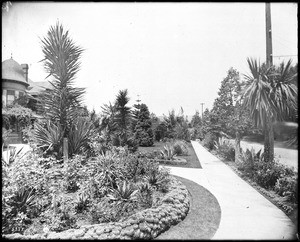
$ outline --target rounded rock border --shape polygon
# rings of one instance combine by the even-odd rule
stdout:
[[[161,202],[163,203],[155,208],[146,209],[130,216],[125,220],[121,222],[114,222],[88,225],[84,225],[77,229],[70,229],[60,232],[49,232],[41,234],[29,235],[23,235],[18,233],[3,235],[4,238],[11,239],[45,239],[49,240],[54,239],[100,239],[104,240],[111,239],[152,239],[168,229],[173,225],[175,225],[185,218],[190,208],[190,199],[188,190],[183,184],[174,177],[171,176],[169,190],[163,198]]]

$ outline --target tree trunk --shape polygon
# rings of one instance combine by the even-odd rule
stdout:
[[[236,130],[235,143],[235,162],[237,163],[241,161],[240,146],[241,137],[239,132],[237,131]]]
[[[274,131],[272,123],[269,119],[264,130],[264,158],[266,162],[272,162],[274,158]]]

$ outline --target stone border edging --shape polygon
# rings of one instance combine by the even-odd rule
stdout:
[[[5,235],[2,236],[8,239],[105,239],[152,239],[168,229],[171,225],[175,225],[185,218],[189,210],[190,204],[190,199],[188,191],[184,185],[174,177],[171,177],[169,192],[162,198],[162,203],[159,207],[146,209],[128,217],[129,218],[122,222],[115,222],[87,225],[82,226],[78,229],[70,229],[60,232],[49,232],[41,234],[37,234],[28,236],[17,233]]]

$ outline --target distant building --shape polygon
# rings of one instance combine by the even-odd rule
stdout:
[[[34,82],[28,78],[28,72],[29,68],[28,64],[20,64],[11,58],[2,62],[2,107],[5,107],[13,103],[15,100],[24,95],[27,95],[29,98],[29,102],[36,102],[36,98],[40,92],[46,89],[50,89],[51,85],[48,81],[38,82]],[[21,141],[21,134],[17,125],[13,130],[13,132],[10,137],[11,143],[17,143]]]

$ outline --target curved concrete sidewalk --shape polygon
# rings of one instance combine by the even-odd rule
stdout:
[[[203,169],[184,168],[174,167],[170,167],[171,173],[191,180],[208,189],[217,199],[221,208],[221,220],[219,228],[212,239],[219,240],[229,239],[232,240],[267,240],[296,239],[296,227],[290,219],[279,209],[258,192],[251,186],[237,175],[226,165],[216,157],[210,153],[202,146],[197,142],[191,141]]]

